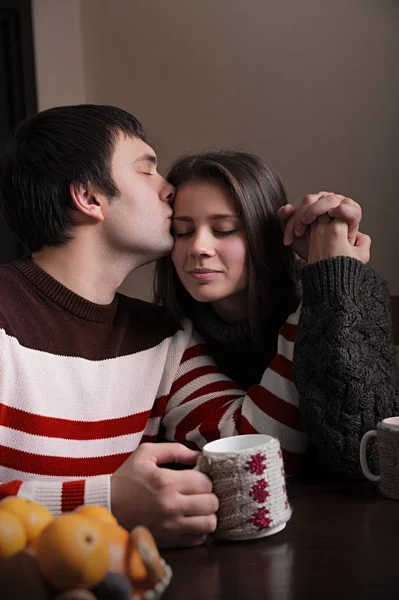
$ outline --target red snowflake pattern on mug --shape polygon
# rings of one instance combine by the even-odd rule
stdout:
[[[269,496],[270,495],[268,489],[267,491],[268,483],[263,479],[261,479],[253,486],[250,495],[256,502],[260,503],[264,503]]]
[[[269,512],[265,507],[262,507],[257,510],[248,521],[254,525],[260,530],[269,528],[272,521],[268,516]]]
[[[266,462],[266,457],[263,453],[258,453],[253,455],[250,460],[246,464],[246,470],[253,474],[258,475],[262,475],[266,468],[265,460]]]

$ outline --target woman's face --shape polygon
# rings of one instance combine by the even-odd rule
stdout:
[[[213,182],[188,182],[180,187],[175,198],[173,224],[175,242],[172,258],[179,277],[186,289],[194,299],[200,302],[211,302],[215,309],[231,306],[235,299],[241,298],[248,285],[246,240],[243,226],[232,199],[223,186]]]

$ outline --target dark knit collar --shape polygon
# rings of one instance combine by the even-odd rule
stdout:
[[[244,321],[236,324],[229,324],[222,321],[209,304],[196,302],[193,308],[193,319],[199,329],[215,342],[222,344],[240,344],[251,341],[251,334],[248,321]]]
[[[78,295],[60,283],[37,265],[29,258],[25,258],[13,263],[13,266],[19,270],[24,276],[39,292],[64,309],[75,316],[85,320],[99,323],[103,323],[112,320],[115,315],[118,304],[118,298],[117,294],[111,304],[105,305],[97,304],[89,301]]]

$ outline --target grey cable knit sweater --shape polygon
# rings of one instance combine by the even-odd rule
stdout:
[[[304,429],[311,438],[310,463],[311,469],[330,476],[353,479],[360,476],[359,451],[361,437],[382,419],[399,413],[399,378],[392,336],[392,325],[389,296],[386,283],[369,266],[347,256],[327,259],[301,268],[303,291],[301,312],[294,349],[293,376],[300,395]],[[278,325],[270,323],[265,329],[263,352],[256,351],[251,344],[248,324],[229,325],[221,321],[209,306],[197,303],[195,309],[190,316],[196,328],[209,344],[219,368],[246,388],[259,381],[264,370],[275,354]],[[371,444],[370,466],[377,469],[377,451]]]
[[[325,259],[302,268],[303,300],[294,351],[293,376],[300,395],[304,428],[309,433],[314,449],[314,454],[320,470],[334,476],[352,478],[361,474],[359,462],[359,448],[361,439],[365,432],[374,428],[381,419],[399,414],[399,378],[392,334],[392,321],[389,295],[386,283],[370,267],[352,258],[338,257]],[[371,465],[376,469],[377,455],[374,447],[371,453]]]

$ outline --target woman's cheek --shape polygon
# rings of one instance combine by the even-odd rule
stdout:
[[[182,256],[183,252],[181,246],[178,239],[175,239],[174,247],[172,251],[171,256],[173,262],[177,270],[181,266]]]

